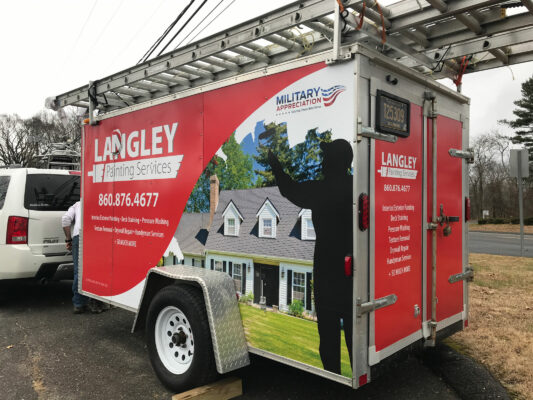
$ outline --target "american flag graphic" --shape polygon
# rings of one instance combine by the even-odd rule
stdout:
[[[339,94],[346,90],[346,87],[342,85],[337,85],[327,89],[321,89],[321,93],[323,98],[324,104],[327,107],[331,106],[336,100]]]

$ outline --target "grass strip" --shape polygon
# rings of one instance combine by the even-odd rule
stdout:
[[[290,316],[285,314],[265,311],[255,307],[240,303],[240,310],[247,339],[251,346],[267,351],[298,361],[320,368],[323,368],[319,353],[319,337],[316,322]],[[350,378],[352,374],[347,349],[345,345],[344,332],[341,332],[341,374]]]
[[[448,344],[487,366],[491,373],[498,378],[515,399],[533,399],[533,258],[526,258],[477,254],[470,254],[470,262],[475,271],[474,282],[470,284],[469,294],[470,298],[469,325],[465,330],[454,335],[447,340]]]

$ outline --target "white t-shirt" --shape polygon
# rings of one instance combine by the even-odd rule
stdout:
[[[72,237],[78,236],[80,232],[81,219],[80,206],[80,202],[78,201],[69,208],[67,212],[63,215],[62,220],[62,227],[71,226],[73,223],[74,225],[72,232]]]

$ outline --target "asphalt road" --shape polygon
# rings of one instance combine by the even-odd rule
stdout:
[[[172,394],[160,385],[150,366],[142,333],[130,334],[133,313],[115,308],[101,314],[72,315],[70,282],[52,283],[44,287],[28,282],[0,283],[0,398],[5,400],[64,399],[170,399]],[[243,377],[244,394],[241,399],[401,399],[458,399],[460,391],[453,390],[440,376],[447,376],[441,369],[438,376],[427,365],[442,367],[448,365],[438,357],[427,353],[425,363],[412,355],[380,378],[356,391],[331,381],[258,357],[252,357],[252,365],[230,375]],[[482,396],[460,396],[464,398],[503,398],[485,396],[493,378],[483,375],[479,385],[473,384],[477,378],[470,376],[464,386]],[[471,365],[460,362],[471,375],[474,370]],[[462,371],[456,365],[452,371]],[[468,373],[458,373],[460,378]]]
[[[481,253],[498,255],[517,256],[521,256],[520,251],[520,234],[504,233],[482,232],[469,232],[469,251],[475,253]],[[533,235],[524,235],[524,257],[533,257]]]

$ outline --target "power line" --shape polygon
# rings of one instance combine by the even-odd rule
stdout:
[[[67,54],[63,63],[63,66],[70,57],[73,51],[76,47],[78,43],[78,42],[82,35],[88,22],[89,21],[98,2],[98,0],[95,0],[95,1],[89,13],[88,14],[86,19],[73,45]]]
[[[209,17],[224,1],[225,0],[220,0],[218,4],[208,13],[201,23],[200,23],[187,34],[174,48],[175,49],[176,49],[194,32],[200,25],[206,21]],[[191,41],[200,33],[206,28],[204,27],[199,33],[195,35]],[[206,26],[213,22],[216,17],[210,22]],[[231,2],[236,1],[234,0]]]
[[[211,24],[221,15],[237,0],[233,0],[218,14],[201,30],[192,38],[191,39],[187,44],[191,43],[193,41]]]
[[[131,45],[143,30],[148,26],[150,22],[166,0],[161,0],[157,7],[154,10],[150,16],[141,27],[131,38],[129,42],[122,48],[121,52],[116,55],[114,59],[110,62],[106,68],[107,71],[111,66],[115,65],[116,60],[120,58],[124,53]]]
[[[181,12],[178,16],[167,28],[161,36],[157,39],[143,56],[138,62],[137,64],[138,64],[147,60],[153,52],[157,46],[161,43],[171,30],[194,2],[196,0],[191,0],[188,4]]]
[[[201,4],[178,31],[170,40],[158,54],[158,56],[162,54],[163,52],[177,36],[188,24],[196,15],[202,8],[205,4],[206,4],[207,0],[204,0]]]
[[[167,28],[164,32],[154,43],[148,50],[141,58],[138,62],[137,64],[141,63],[147,60],[155,50],[168,34],[194,2],[196,0],[190,0],[190,1],[187,5],[181,12],[178,16]]]
[[[95,41],[89,52],[90,53],[92,53],[93,49],[94,49],[105,32],[111,23],[113,21],[119,10],[122,6],[125,0],[121,0],[120,4],[119,5],[114,11],[102,30],[101,30],[99,35]]]

